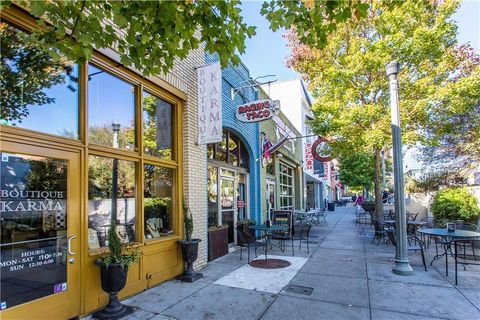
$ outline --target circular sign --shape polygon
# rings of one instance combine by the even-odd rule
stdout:
[[[328,144],[328,140],[324,138],[319,137],[313,144],[311,150],[313,157],[317,160],[323,162],[327,162],[331,160],[332,160],[330,147]]]

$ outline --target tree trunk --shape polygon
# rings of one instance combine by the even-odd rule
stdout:
[[[375,209],[377,218],[379,222],[383,222],[384,219],[383,214],[383,207],[381,177],[382,172],[381,169],[381,150],[375,149],[374,152],[374,182],[375,204]]]

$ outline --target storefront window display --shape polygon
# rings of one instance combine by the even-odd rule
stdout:
[[[153,239],[168,236],[173,234],[172,203],[174,188],[174,172],[172,169],[146,164],[144,167],[144,225],[145,239]]]
[[[115,220],[118,225],[117,232],[122,243],[129,243],[135,241],[135,225],[136,217],[135,213],[136,203],[136,164],[131,161],[120,160],[115,158],[110,158],[91,155],[88,160],[89,174],[89,201],[88,205],[89,213],[89,228],[88,240],[90,249],[95,249],[109,245],[106,241],[107,236],[112,220]]]
[[[98,282],[98,267],[95,262],[108,244],[107,234],[113,219],[117,224],[117,234],[123,244],[134,244],[142,251],[149,250],[148,258],[143,254],[140,263],[133,266],[124,293],[130,295],[167,279],[181,270],[175,236],[181,234],[180,226],[182,170],[181,142],[182,102],[178,95],[163,88],[160,79],[145,79],[97,52],[88,63],[76,65],[62,58],[59,62],[51,61],[48,49],[30,41],[28,32],[35,21],[19,9],[3,10],[0,31],[2,46],[1,73],[3,77],[0,104],[0,122],[2,134],[0,138],[1,166],[0,195],[1,273],[0,311],[7,318],[23,318],[32,310],[38,310],[47,318],[71,318],[94,311],[101,306],[103,292]],[[146,273],[156,273],[155,277],[146,281]],[[156,258],[162,247],[161,259]]]

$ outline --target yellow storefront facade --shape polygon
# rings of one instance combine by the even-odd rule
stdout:
[[[196,207],[192,209],[196,225],[201,225],[205,218],[206,200],[193,198],[206,182],[192,183],[197,177],[188,175],[200,161],[205,162],[204,169],[197,170],[199,176],[206,177],[205,147],[194,146],[195,132],[194,118],[186,112],[195,112],[195,99],[188,96],[196,89],[181,84],[189,80],[164,77],[145,78],[119,64],[114,55],[97,52],[89,62],[84,64],[52,63],[41,49],[28,42],[28,35],[35,27],[34,19],[20,9],[10,8],[1,12],[2,44],[7,56],[3,57],[2,104],[0,135],[1,167],[1,263],[2,289],[0,319],[65,319],[89,314],[105,305],[109,297],[101,289],[99,269],[95,262],[108,248],[107,234],[113,219],[118,226],[116,231],[122,242],[137,247],[141,252],[140,260],[129,269],[127,284],[119,298],[132,295],[174,277],[183,271],[183,263],[177,241],[183,239],[182,199]],[[182,76],[194,79],[195,67],[204,63],[202,51],[194,53],[195,66],[189,66]],[[198,266],[206,263],[205,246],[200,247]],[[196,230],[198,238],[206,239],[202,230]]]

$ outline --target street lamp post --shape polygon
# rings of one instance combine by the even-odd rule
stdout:
[[[117,221],[117,201],[118,179],[118,159],[113,157],[112,172],[112,189],[111,220]],[[112,145],[115,149],[119,147],[118,139],[118,135],[121,125],[116,122],[112,123],[113,137]]]
[[[389,79],[390,88],[391,114],[391,122],[393,146],[394,174],[394,185],[396,228],[396,248],[395,265],[391,272],[401,275],[410,275],[414,272],[409,264],[407,253],[406,218],[405,208],[404,187],[403,167],[402,154],[402,147],[400,123],[399,100],[398,89],[399,91],[397,76],[399,69],[399,62],[393,61],[386,65],[386,72]]]

